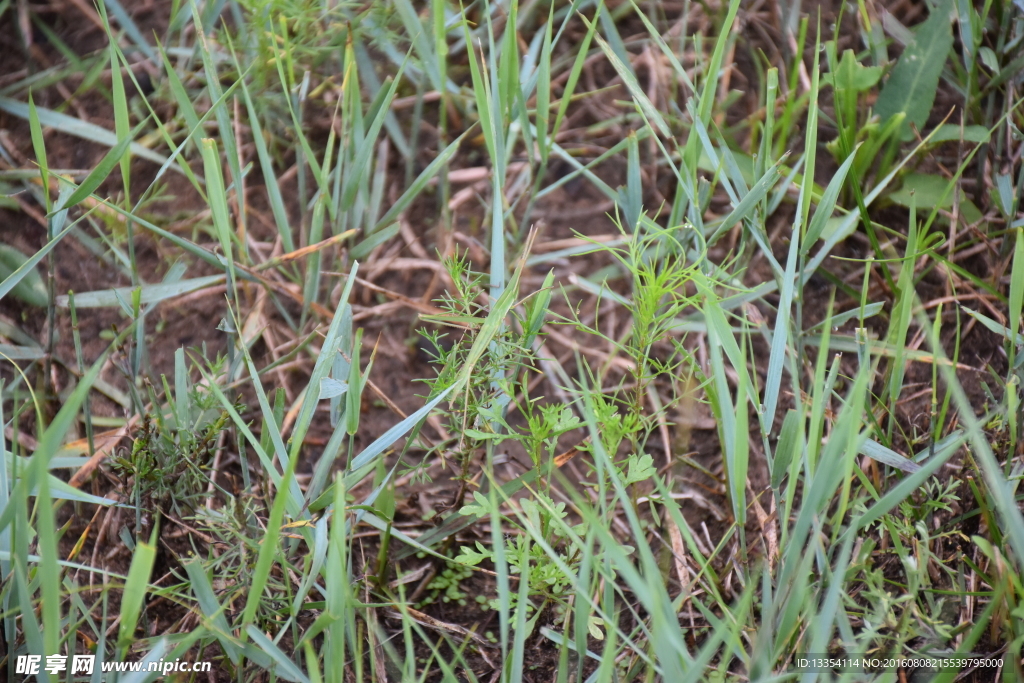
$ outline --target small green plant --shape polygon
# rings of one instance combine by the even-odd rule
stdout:
[[[428,382],[432,396],[456,386],[445,415],[448,430],[461,436],[452,451],[460,480],[468,479],[471,456],[482,443],[492,449],[504,440],[518,436],[506,420],[514,396],[527,390],[527,379],[536,360],[532,345],[543,323],[551,291],[543,290],[522,303],[525,314],[520,315],[514,306],[515,284],[511,282],[501,300],[489,302],[484,285],[485,274],[474,271],[466,257],[457,253],[443,262],[456,289],[438,301],[446,316],[423,316],[424,320],[454,326],[465,331],[448,346],[444,335],[428,330],[421,331],[436,368],[437,376]],[[494,310],[500,304],[502,313],[512,313],[513,324],[507,324]],[[454,506],[461,506],[464,486]]]
[[[571,407],[563,404],[539,403],[540,399],[526,400],[522,406],[527,422],[527,429],[521,434],[521,441],[535,467],[540,468],[542,463],[552,463],[557,451],[559,437],[576,429],[581,426],[579,418],[573,411]]]
[[[112,459],[111,466],[120,479],[124,490],[133,504],[150,513],[172,513],[181,520],[195,513],[197,501],[205,495],[210,479],[209,470],[213,453],[222,435],[230,425],[228,412],[218,409],[218,399],[203,384],[192,386],[175,411],[165,416],[157,409],[144,414],[141,427],[130,449]],[[214,375],[219,375],[227,360],[222,357],[211,363],[210,368]],[[168,387],[167,396],[172,395]]]
[[[504,539],[504,553],[512,576],[528,576],[528,594],[531,600],[528,610],[534,609],[533,599],[542,600],[542,606],[551,603],[565,607],[574,575],[567,574],[563,567],[575,571],[582,550],[572,543],[565,521],[568,515],[565,503],[556,503],[544,493],[536,492],[533,499],[523,498],[517,501],[522,511],[522,519],[513,515],[501,515],[502,520],[512,527],[518,529],[520,533],[506,533]],[[463,546],[456,560],[464,565],[476,566],[485,561],[494,563],[494,550],[477,541],[474,548]],[[476,491],[475,502],[463,507],[460,512],[466,515],[484,516],[491,514],[491,505],[487,497]],[[531,541],[533,537],[546,538],[551,547],[558,549],[560,562],[554,562],[541,546]],[[570,529],[576,536],[585,533],[583,524]],[[496,598],[488,602],[496,610],[500,604]],[[512,607],[517,604],[518,594],[512,594]]]
[[[439,572],[426,586],[427,596],[417,604],[417,610],[440,599],[444,603],[453,602],[465,606],[467,596],[460,586],[462,582],[472,576],[473,570],[465,565],[454,562],[447,562],[444,569]]]

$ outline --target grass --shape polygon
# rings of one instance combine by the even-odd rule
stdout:
[[[45,668],[47,655],[95,655],[97,680],[155,680],[162,672],[99,673],[105,663],[211,662],[211,672],[163,671],[179,681],[543,681],[1024,680],[1024,527],[1019,494],[1024,281],[1019,50],[1024,16],[1010,2],[848,3],[803,13],[799,4],[612,2],[343,3],[284,0],[161,3],[147,16],[110,0],[73,9],[105,40],[100,50],[35,4],[0,2],[3,37],[25,48],[0,79],[0,156],[0,207],[13,227],[3,231],[0,332],[4,465],[0,470],[0,667],[8,680],[23,680],[25,655],[42,655],[38,680],[86,680],[84,673]],[[807,654],[885,658],[954,657],[942,668],[872,665],[866,672],[800,667]],[[177,314],[189,333],[167,329]]]

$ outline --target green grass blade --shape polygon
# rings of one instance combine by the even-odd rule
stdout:
[[[201,142],[201,149],[204,162],[204,169],[207,185],[207,192],[211,210],[215,232],[220,243],[227,266],[229,295],[233,292],[234,284],[236,279],[234,261],[232,254],[232,231],[227,200],[227,194],[225,190],[218,146],[215,140],[205,137]]]
[[[40,557],[38,576],[42,596],[41,609],[43,632],[43,641],[46,653],[57,652],[61,638],[61,593],[60,568],[58,564],[57,537],[57,528],[49,487],[50,476],[44,475],[39,477],[39,485],[36,501],[38,512],[36,527]]]
[[[857,532],[880,518],[908,497],[928,480],[956,452],[958,448],[949,448],[937,453],[915,472],[906,477],[856,519],[855,523],[845,533],[849,536],[856,536]]]
[[[576,87],[588,54],[590,45],[596,32],[598,14],[603,0],[598,0],[599,4],[593,19],[587,23],[587,31],[577,50],[577,54],[567,80],[551,130],[549,139],[553,142],[560,130]],[[576,1],[570,9],[578,9]]]
[[[231,174],[231,180],[235,187],[235,197],[239,212],[238,220],[240,225],[244,225],[246,212],[244,193],[240,191],[242,176],[235,132],[227,105],[222,97],[223,91],[220,84],[216,61],[211,56],[205,32],[195,0],[190,0],[193,21],[196,32],[197,42],[205,70],[207,88],[214,103],[213,109],[220,133],[220,142],[224,146],[225,154]],[[245,244],[241,246],[245,253]]]
[[[856,155],[852,153],[833,176],[820,201],[803,239],[802,251],[805,255],[819,238],[834,210],[836,202],[850,168]]]
[[[279,544],[285,509],[288,505],[294,478],[295,467],[298,459],[293,457],[288,462],[281,480],[282,484],[277,490],[266,526],[267,531],[261,542],[252,576],[251,585],[247,595],[241,623],[244,630],[255,621],[257,611],[264,600],[263,594],[273,567],[281,551]]]
[[[73,117],[47,109],[36,107],[36,116],[41,125],[59,130],[64,133],[98,144],[115,148],[121,142],[115,133],[94,124],[81,121]],[[29,121],[31,117],[29,106],[12,98],[0,97],[0,109],[14,116]],[[130,148],[132,154],[161,165],[167,161],[166,157],[151,150],[138,143],[131,143]],[[174,165],[175,170],[180,171],[180,167]]]
[[[271,209],[282,243],[282,247],[285,253],[289,253],[295,250],[295,244],[293,239],[292,230],[279,186],[273,170],[273,161],[267,148],[258,114],[246,85],[243,80],[240,84],[244,101],[247,107],[249,124],[252,128],[252,136],[263,177]]]
[[[150,543],[139,541],[134,551],[121,601],[118,645],[123,659],[129,646],[135,642],[135,632],[148,590],[148,583],[156,556],[156,550],[157,526],[155,526]]]
[[[717,88],[726,47],[740,4],[739,0],[730,0],[726,17],[723,23],[711,58],[705,71],[705,78],[699,98],[698,112],[700,120],[706,125],[710,124],[712,108],[715,100],[715,92]],[[699,154],[698,139],[691,131],[685,146],[684,159],[686,168],[695,171]]]
[[[658,133],[667,138],[671,136],[671,132],[663,117],[645,93],[636,78],[630,67],[622,61],[615,51],[599,34],[594,34],[598,44],[627,88],[634,101],[643,112],[647,120],[653,123]],[[584,18],[584,22],[590,27],[590,22]]]
[[[342,308],[348,301],[359,267],[359,263],[353,261],[339,304],[325,338],[322,350],[317,359],[305,392],[301,410],[293,428],[292,437],[292,446],[287,457],[289,462],[297,458],[304,438],[312,419],[318,403],[320,383],[323,378],[327,377],[333,365],[333,360],[340,347],[342,323],[344,318]]]
[[[225,275],[214,275],[177,281],[177,282],[146,285],[139,287],[141,304],[152,304],[223,283],[225,279]],[[91,308],[114,307],[119,306],[119,296],[122,300],[129,301],[135,288],[123,287],[121,288],[86,292],[75,295],[75,305],[79,308]],[[57,305],[66,308],[70,304],[68,295],[57,296]]]
[[[310,683],[310,680],[282,650],[261,631],[252,624],[246,627],[246,632],[252,640],[254,645],[258,647],[272,659],[275,665],[273,671],[280,678],[297,683]]]
[[[116,43],[112,36],[108,23],[107,28],[109,42],[108,49],[112,77],[111,79],[115,127],[115,133],[119,140],[131,139],[130,123],[127,98]],[[123,152],[120,161],[123,187],[125,195],[124,201],[126,207],[130,205],[131,200],[130,181],[131,151],[126,148]],[[106,25],[106,15],[101,4],[101,12]],[[134,247],[130,240],[129,248],[132,252]]]
[[[886,465],[911,473],[919,471],[921,466],[873,440],[869,439],[860,446],[860,453]]]
[[[347,469],[354,471],[369,464],[377,457],[390,447],[416,424],[422,420],[443,400],[452,392],[456,385],[452,385],[440,393],[433,399],[388,430],[354,458]]]
[[[73,226],[68,226],[33,255],[24,260],[22,264],[0,283],[0,301],[24,280],[34,275],[38,276],[36,267],[49,252],[72,230]]]
[[[130,135],[124,138],[109,151],[98,164],[64,202],[54,207],[54,211],[60,211],[70,209],[84,200],[96,190],[106,179],[115,166],[119,165],[130,147],[132,138],[137,134],[144,124],[140,124]]]
[[[917,298],[915,288],[915,275],[918,252],[918,230],[915,207],[913,200],[910,212],[907,244],[897,284],[897,294],[893,309],[888,339],[889,345],[897,351],[891,365],[887,394],[890,404],[890,411],[895,410],[895,406],[903,386],[906,363],[902,354],[905,348],[911,320],[913,306]]]
[[[809,98],[810,110],[808,115],[805,151],[806,166],[802,182],[797,215],[790,238],[790,247],[780,289],[780,297],[769,358],[765,388],[765,397],[761,420],[762,435],[768,436],[774,421],[782,378],[783,365],[791,332],[792,305],[796,294],[800,248],[805,231],[813,187],[814,165],[817,143],[817,109],[819,72],[818,65],[818,54],[816,50]]]
[[[391,82],[386,94],[382,105],[367,129],[366,134],[359,139],[356,145],[356,155],[353,163],[348,172],[348,179],[343,191],[342,200],[342,208],[346,210],[351,207],[355,199],[357,190],[369,177],[370,160],[386,115],[389,111],[404,70],[400,69],[397,75]],[[325,160],[325,166],[329,166],[329,160]]]
[[[143,54],[153,62],[157,62],[157,56],[139,28],[125,9],[118,0],[103,0],[101,7],[105,6],[110,11],[127,34]]]
[[[461,143],[469,131],[468,130],[447,146],[444,151],[440,154],[427,166],[381,218],[376,222],[375,233],[396,221],[399,215],[420,195],[431,179],[438,175],[441,170],[449,164],[457,152]]]
[[[739,202],[735,204],[733,210],[723,219],[721,223],[707,239],[707,246],[712,246],[723,235],[737,223],[753,216],[753,211],[777,182],[781,175],[780,166],[785,160],[785,156],[776,163],[759,179]],[[770,253],[770,249],[765,252],[766,258]],[[770,259],[774,261],[774,255]]]
[[[1010,286],[1008,312],[1008,327],[1011,332],[1008,338],[1012,341],[1009,345],[1009,367],[1015,367],[1015,358],[1017,350],[1017,344],[1012,340],[1021,333],[1020,326],[1021,314],[1024,307],[1024,229],[1017,227],[1014,231],[1014,251],[1010,275]]]
[[[49,181],[50,177],[44,138],[38,112],[30,91],[28,101],[30,132],[36,162],[39,166],[42,183],[45,208],[48,214],[52,211],[52,207],[49,189]]]
[[[219,604],[211,584],[202,566],[202,562],[197,558],[193,558],[183,563],[191,585],[191,589],[204,615],[212,624],[216,630],[223,634],[231,633],[223,607]],[[227,637],[218,635],[218,641],[234,665],[238,665],[240,661],[240,648]]]

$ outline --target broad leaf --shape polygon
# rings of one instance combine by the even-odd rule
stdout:
[[[934,102],[940,76],[948,54],[953,45],[953,40],[948,1],[943,1],[916,30],[914,41],[908,45],[891,73],[879,96],[875,109],[883,123],[898,113],[906,113],[902,136],[905,140],[913,137],[907,123],[913,123],[919,130],[925,124]]]
[[[837,90],[850,90],[859,92],[867,90],[875,85],[881,77],[882,67],[865,67],[858,62],[852,50],[845,50],[841,59],[834,73],[827,74],[822,76],[822,84],[831,85]]]

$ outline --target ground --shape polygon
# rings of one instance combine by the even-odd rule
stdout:
[[[47,643],[97,652],[100,631],[121,638],[107,658],[143,659],[164,635],[187,656],[217,661],[211,681],[342,674],[346,680],[577,680],[588,675],[672,678],[671,651],[688,651],[678,667],[722,680],[786,671],[795,652],[968,652],[1004,657],[1002,681],[1021,675],[1020,572],[1024,527],[1012,485],[1020,476],[1018,325],[1024,284],[1024,244],[1020,235],[1019,49],[1021,12],[1008,2],[961,8],[926,117],[902,141],[869,116],[916,50],[946,39],[924,22],[947,6],[915,1],[821,4],[792,16],[786,2],[740,2],[732,24],[727,3],[660,3],[552,7],[553,38],[546,40],[547,5],[450,5],[243,2],[199,21],[176,3],[125,4],[131,23],[80,2],[0,3],[0,242],[28,256],[46,247],[54,224],[42,186],[59,202],[58,174],[85,186],[112,148],[95,134],[148,120],[135,139],[165,158],[189,134],[191,117],[212,114],[167,171],[137,152],[111,166],[68,216],[76,223],[37,267],[49,304],[38,307],[13,290],[0,299],[2,349],[29,354],[1,367],[6,441],[23,462],[51,463],[52,530],[37,506],[43,494],[3,481],[18,544],[1,567],[7,586],[24,586],[4,627],[3,672],[30,647],[28,598]],[[781,178],[719,233],[715,229],[757,186],[768,68],[779,70],[768,161],[782,160]],[[799,276],[822,242],[801,243],[818,210],[833,224],[850,212],[863,219],[804,280]],[[876,81],[842,91],[815,27]],[[829,202],[827,189],[843,168],[842,136],[878,154],[856,164]],[[29,554],[86,565],[45,574],[29,589]],[[955,201],[930,196],[911,174],[956,180]],[[914,146],[946,121],[965,126],[953,140]],[[97,358],[100,371],[80,405],[73,392]],[[65,500],[60,483],[120,505]],[[857,121],[840,122],[841,97],[853,97]],[[96,127],[76,136],[55,112]],[[966,669],[966,680],[995,680],[990,668]],[[807,100],[818,93],[817,125],[809,130]],[[141,605],[126,599],[132,580],[147,593]],[[409,417],[448,389],[426,419]],[[979,145],[967,143],[978,125],[994,131]],[[76,294],[77,330],[61,294]],[[179,294],[155,294],[160,283],[184,283]],[[59,626],[59,614],[86,620],[73,630]],[[90,307],[87,292],[120,291]],[[944,463],[917,482],[917,464]],[[168,61],[148,59],[154,36]],[[31,95],[41,126],[22,107]],[[698,207],[685,210],[687,181]],[[542,118],[541,81],[551,86]],[[475,34],[467,54],[462,26]]]

